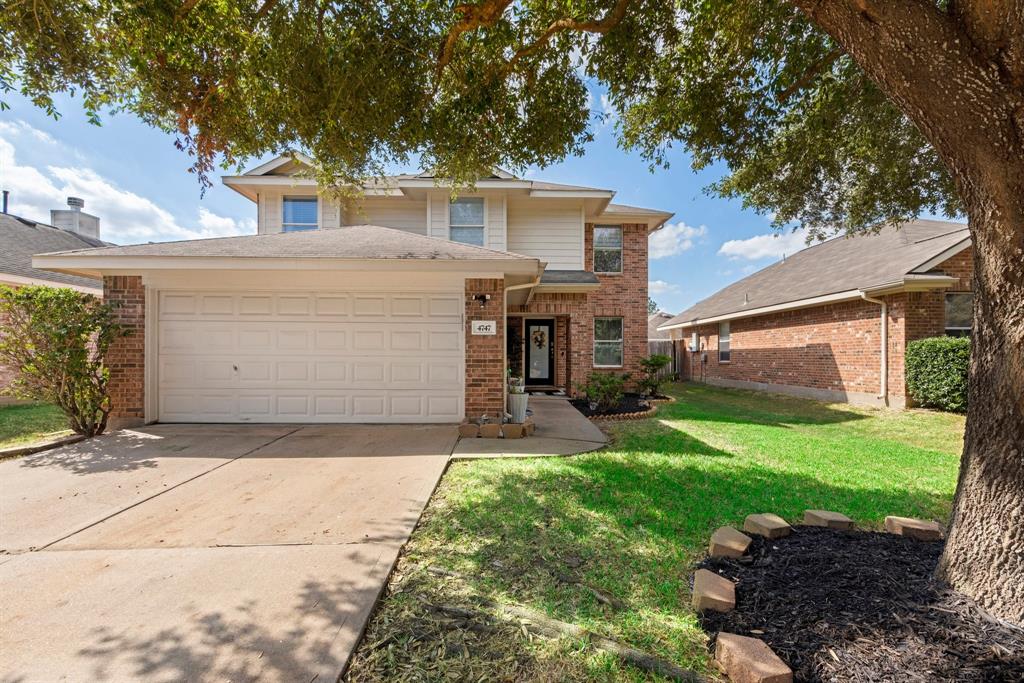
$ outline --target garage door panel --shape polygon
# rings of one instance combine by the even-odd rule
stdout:
[[[160,419],[165,421],[248,422],[456,422],[463,416],[462,293],[414,292],[367,293],[339,292],[302,293],[160,292],[159,343]]]

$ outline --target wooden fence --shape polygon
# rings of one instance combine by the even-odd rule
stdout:
[[[677,374],[677,360],[673,342],[669,340],[648,340],[648,355],[660,354],[668,356],[673,360],[659,372],[659,378],[664,379],[669,379]]]

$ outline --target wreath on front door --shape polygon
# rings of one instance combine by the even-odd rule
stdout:
[[[533,332],[531,337],[532,341],[538,349],[544,349],[547,341],[546,332],[543,330],[537,330]]]

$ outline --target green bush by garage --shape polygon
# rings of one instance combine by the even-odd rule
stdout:
[[[906,353],[906,382],[911,397],[918,406],[956,412],[965,412],[968,404],[968,379],[970,356],[970,339],[966,337],[936,337],[908,342]]]

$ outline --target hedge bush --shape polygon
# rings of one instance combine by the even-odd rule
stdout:
[[[968,400],[968,378],[970,351],[970,339],[966,337],[937,337],[908,342],[905,361],[907,388],[914,402],[921,406],[956,412],[965,412]]]

